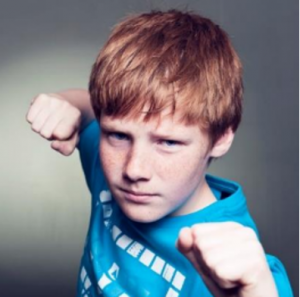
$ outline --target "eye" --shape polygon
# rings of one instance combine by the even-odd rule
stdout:
[[[160,141],[161,144],[167,147],[173,147],[177,146],[181,144],[180,142],[175,140],[164,139]]]
[[[115,140],[120,141],[128,140],[129,138],[126,134],[118,132],[108,132],[107,135],[111,140]]]

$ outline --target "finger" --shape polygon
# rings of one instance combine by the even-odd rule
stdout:
[[[75,122],[70,118],[63,118],[57,125],[54,129],[52,135],[55,138],[59,140],[67,140],[70,138],[71,138],[75,131],[78,131],[79,127],[79,120]]]
[[[62,141],[56,140],[51,143],[51,148],[57,151],[66,156],[67,156],[71,155],[74,151],[79,140],[79,135],[78,133],[74,133],[70,139],[65,141]]]
[[[190,252],[189,259],[194,259],[191,261],[197,271],[210,291],[214,297],[237,297],[237,284],[232,282],[228,281],[222,279],[217,275],[215,270],[208,266],[203,256],[202,252],[198,249],[196,244],[194,242],[193,251],[194,252]]]
[[[234,251],[232,246],[232,251],[228,250],[224,256],[219,258],[215,269],[215,274],[219,281],[226,280],[233,284],[238,282],[243,285],[247,285],[252,284],[257,282],[261,275],[262,275],[268,270],[268,266],[262,246],[259,242],[252,241],[244,245],[239,249],[235,249]],[[236,265],[232,265],[233,262]]]
[[[219,222],[215,223],[202,223],[196,224],[191,227],[193,234],[195,237],[211,235],[216,232],[219,234],[221,234],[230,230],[233,230],[238,229],[244,227],[240,224],[235,222]]]
[[[209,233],[205,232],[205,234],[201,231],[193,229],[193,235],[197,242],[198,247],[203,251],[207,250],[218,249],[221,251],[225,249],[223,248],[227,246],[227,250],[231,250],[230,246],[234,248],[234,247],[238,247],[251,241],[258,241],[256,233],[250,228],[246,227],[242,227],[238,228],[230,228],[226,230],[215,230]]]
[[[247,245],[249,241],[253,241],[253,235],[249,236],[248,229],[238,224],[225,224],[220,223],[216,224],[197,224],[192,227],[192,233],[194,240],[193,250],[200,265],[206,274],[210,271],[214,271],[219,262],[229,259],[234,262],[234,257],[244,252],[242,247]]]
[[[47,139],[51,140],[54,139],[53,134],[55,129],[62,120],[63,119],[64,111],[62,110],[57,110],[59,111],[55,111],[50,114],[47,120],[44,124],[40,130],[40,134]],[[68,134],[66,138],[69,136]]]
[[[45,103],[47,100],[47,95],[43,94],[41,94],[33,99],[30,104],[31,106],[26,116],[26,120],[30,123],[32,123],[36,117],[38,115],[45,104]]]
[[[36,116],[32,123],[31,127],[33,131],[37,132],[38,133],[40,132],[43,126],[47,121],[50,115],[49,109],[47,107],[43,106],[43,107],[40,111]]]
[[[80,123],[81,114],[79,110],[68,103],[67,101],[57,100],[51,100],[49,108],[51,111],[50,115],[40,132],[40,134],[46,138],[50,138],[52,136],[55,129],[58,125],[58,135],[62,132],[61,139],[66,139],[74,133],[74,131],[79,129]],[[62,128],[61,125],[71,126],[70,130],[66,129],[66,127]]]
[[[69,142],[69,149],[66,153],[65,151],[65,155],[71,155],[74,151],[79,141],[79,134],[77,131],[72,137]]]
[[[243,283],[243,275],[245,274],[245,270],[252,265],[250,259],[246,259],[241,255],[233,258],[230,263],[227,259],[218,263],[214,268],[209,270],[209,277],[212,281],[218,288],[225,289],[231,289],[240,287]]]
[[[207,287],[211,293],[213,297],[236,297],[240,296],[239,293],[239,289],[240,289],[237,285],[233,286],[230,285],[228,288],[223,288],[218,285],[211,277],[212,276],[202,275],[202,278]]]

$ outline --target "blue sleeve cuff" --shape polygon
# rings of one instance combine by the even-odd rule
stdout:
[[[273,276],[278,292],[279,297],[293,297],[293,293],[291,287],[286,271],[282,263],[275,257],[271,255],[267,255],[267,260]]]

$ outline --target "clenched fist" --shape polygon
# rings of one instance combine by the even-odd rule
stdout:
[[[72,154],[79,140],[79,132],[81,120],[81,114],[80,110],[68,102],[59,94],[40,94],[32,100],[31,105],[26,116],[27,121],[31,124],[31,129],[48,140],[52,141],[51,146],[54,150],[56,150],[67,157]]]
[[[234,222],[226,222],[222,223],[203,223],[194,225],[192,228],[183,228],[180,232],[177,244],[179,250],[193,265],[204,281],[214,297],[278,297],[278,295],[272,275],[267,263],[263,248],[253,230]]]

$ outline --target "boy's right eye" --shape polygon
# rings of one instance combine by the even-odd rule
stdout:
[[[128,140],[129,138],[126,134],[118,132],[108,132],[107,134],[108,138],[114,141],[121,141]]]

